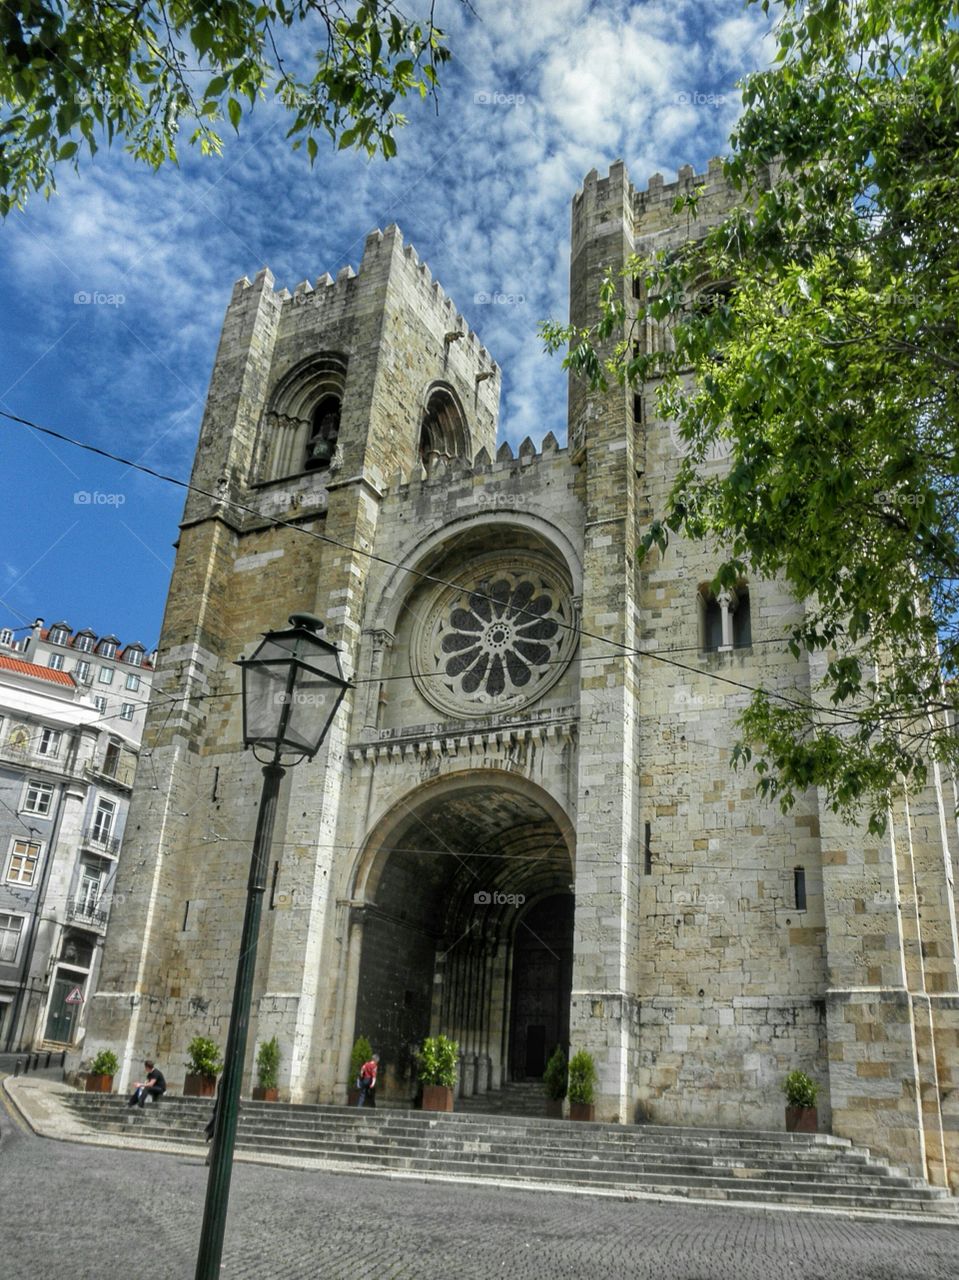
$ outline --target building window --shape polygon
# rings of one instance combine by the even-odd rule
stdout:
[[[117,649],[117,643],[106,640],[101,642],[98,651],[100,656],[104,658],[111,659],[115,657]]]
[[[125,657],[127,662],[132,665],[137,666],[142,665],[143,659],[143,650],[135,647],[127,650]]]
[[[432,391],[428,399],[421,424],[419,448],[421,461],[429,469],[436,460],[471,457],[469,432],[461,409],[450,388],[440,385]]]
[[[794,891],[795,909],[804,912],[807,908],[806,885],[805,870],[801,867],[794,868]]]
[[[703,637],[702,646],[705,651],[710,652],[717,651],[722,645],[723,640],[722,615],[722,610],[718,600],[711,595],[704,598],[703,603]]]
[[[112,684],[114,673],[113,668],[103,667],[99,667],[98,682],[105,685],[108,685]]]
[[[111,839],[116,810],[116,804],[112,801],[101,798],[98,802],[93,822],[92,833],[93,839],[99,843],[106,843]]]
[[[94,705],[101,714],[106,712],[108,703],[106,698],[100,695],[98,695],[93,698]]]
[[[7,873],[7,882],[27,886],[33,885],[41,853],[41,846],[38,842],[20,839],[14,839],[12,844],[10,858]]]
[[[121,703],[120,719],[121,718],[128,721],[133,719],[135,708],[134,704],[128,703]]]
[[[53,785],[31,779],[27,785],[23,806],[23,811],[42,816],[48,815],[51,809],[54,791]]]
[[[7,647],[15,647],[14,640],[14,634],[12,630],[7,628],[0,629],[0,646]]]
[[[53,758],[58,755],[62,736],[60,731],[49,728],[43,728],[40,733],[37,749],[39,754],[45,756]]]
[[[82,633],[75,638],[74,645],[75,650],[86,653],[94,650],[95,638],[92,634],[86,633]]]
[[[102,881],[102,871],[90,864],[84,863],[81,867],[81,877],[78,889],[77,900],[77,906],[82,914],[91,914],[97,909],[100,897]]]
[[[61,645],[67,645],[69,638],[69,630],[63,627],[53,627],[49,634],[49,641],[54,644]]]
[[[48,667],[53,670],[62,671],[64,667],[64,655],[59,653],[54,653],[49,656],[48,663]]]
[[[140,676],[134,673],[131,673],[126,676],[125,686],[128,691],[137,691],[140,686]]]
[[[107,776],[111,777],[115,777],[118,769],[120,758],[120,744],[115,740],[111,739],[107,745],[105,753],[102,772]]]
[[[732,649],[749,647],[752,642],[749,590],[744,583],[732,590],[724,589],[715,595],[707,585],[702,586],[699,593],[700,613],[700,648],[706,652],[727,651]]]
[[[327,395],[319,403],[312,416],[310,436],[307,442],[304,463],[305,470],[315,470],[329,467],[336,448],[340,425],[340,401],[337,395]]]
[[[79,660],[75,665],[73,674],[78,683],[90,683],[92,678],[91,673],[91,665],[89,661],[83,660]]]
[[[16,962],[24,921],[23,917],[5,913],[0,913],[0,962],[11,964]]]

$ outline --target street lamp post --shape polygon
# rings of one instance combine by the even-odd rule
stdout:
[[[263,762],[263,783],[248,880],[246,904],[223,1073],[219,1087],[217,1112],[195,1280],[220,1280],[221,1258],[228,1206],[240,1091],[247,1041],[261,911],[280,783],[287,768],[315,755],[350,684],[343,676],[338,649],[317,634],[325,624],[311,615],[294,614],[288,630],[267,633],[253,656],[242,660],[244,745],[270,752],[270,758]],[[283,755],[299,757],[281,765]]]

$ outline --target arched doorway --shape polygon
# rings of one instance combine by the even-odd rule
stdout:
[[[500,1087],[507,1079],[542,1074],[542,1063],[526,1049],[531,1037],[554,1038],[545,1051],[567,1041],[572,960],[571,826],[556,802],[523,778],[492,770],[478,770],[424,786],[396,806],[371,840],[354,897],[364,904],[356,909],[362,932],[354,1035],[367,1035],[381,1056],[381,1097],[407,1100],[415,1090],[414,1051],[426,1035],[444,1033],[460,1045],[459,1092],[466,1097]]]

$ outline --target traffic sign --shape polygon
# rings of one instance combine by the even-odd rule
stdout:
[[[82,1003],[84,998],[81,988],[78,986],[72,989],[66,998],[65,1002],[69,1004],[77,1004]]]

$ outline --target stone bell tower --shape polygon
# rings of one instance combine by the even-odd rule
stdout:
[[[174,1086],[182,1075],[185,1046],[196,1033],[225,1039],[259,783],[259,768],[243,749],[237,659],[295,610],[319,614],[351,675],[362,625],[361,606],[388,477],[494,452],[500,383],[499,369],[395,226],[368,235],[360,268],[277,292],[267,269],[236,284],[226,314],[205,409],[162,632],[160,668],[145,736],[146,763],[135,794],[99,991],[94,999],[87,1042],[123,1046],[124,1078],[146,1051],[164,1063]],[[261,936],[256,991],[258,1037],[276,1034],[287,1048],[281,1070],[285,1085],[296,1097],[309,1059],[314,1025],[324,913],[343,777],[341,766],[354,699],[348,696],[318,758],[288,773],[280,801],[269,907]]]

